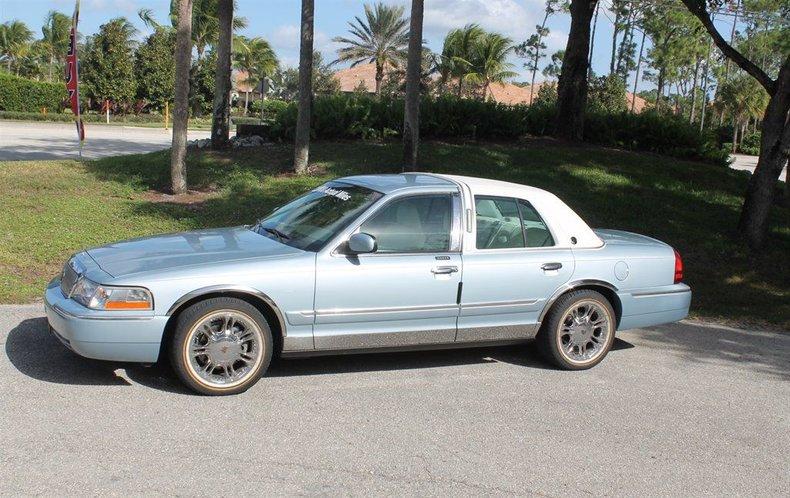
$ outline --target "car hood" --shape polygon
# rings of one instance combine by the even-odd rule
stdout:
[[[234,261],[286,256],[292,254],[300,254],[301,250],[291,247],[252,231],[245,227],[235,227],[168,234],[128,240],[90,249],[87,252],[103,271],[117,278],[139,273],[158,273],[176,270],[187,267],[226,263]]]

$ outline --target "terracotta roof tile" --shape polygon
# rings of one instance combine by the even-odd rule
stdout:
[[[335,78],[339,81],[341,92],[354,92],[362,82],[369,92],[373,94],[375,87],[375,64],[361,64],[354,67],[338,70],[335,74]],[[490,85],[487,97],[497,102],[509,105],[528,104],[530,100],[530,85],[521,86],[508,82],[494,83]],[[638,113],[643,111],[649,105],[643,98],[636,96],[634,110]],[[534,86],[532,99],[535,100],[541,87],[545,83],[539,83]],[[627,92],[627,99],[629,111],[631,106],[632,93]]]

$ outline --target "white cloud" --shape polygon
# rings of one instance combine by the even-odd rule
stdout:
[[[276,27],[267,38],[272,45],[280,60],[283,67],[297,66],[299,61],[300,29],[298,25],[294,24],[289,24]],[[314,35],[314,48],[323,54],[325,63],[334,60],[339,44],[333,42],[331,37],[321,30],[316,29]]]
[[[427,5],[425,12],[424,26],[426,31],[438,32],[443,36],[448,30],[463,26],[469,23],[477,23],[487,30],[499,32],[516,39],[525,38],[525,31],[534,25],[538,15],[543,9],[542,2],[537,0],[528,0],[526,9],[521,3],[514,0],[435,0]]]
[[[111,11],[117,13],[120,15],[125,15],[137,12],[138,8],[137,2],[133,0],[89,0],[86,7],[93,11]]]

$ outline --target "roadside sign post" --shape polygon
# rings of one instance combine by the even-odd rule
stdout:
[[[78,70],[77,39],[77,30],[79,15],[79,0],[76,0],[75,8],[72,20],[72,24],[69,36],[69,43],[68,52],[66,57],[65,80],[70,107],[74,115],[78,136],[79,157],[82,158],[82,147],[85,139],[84,126],[81,115],[79,92]]]

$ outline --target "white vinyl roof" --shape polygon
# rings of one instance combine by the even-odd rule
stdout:
[[[437,175],[468,188],[472,196],[481,195],[518,198],[528,201],[538,212],[548,225],[556,240],[557,247],[588,248],[602,247],[603,243],[582,218],[571,209],[555,195],[549,192],[538,188],[502,181],[472,177],[452,175]],[[571,242],[571,237],[576,237],[576,245]],[[470,209],[474,206],[465,206]]]

